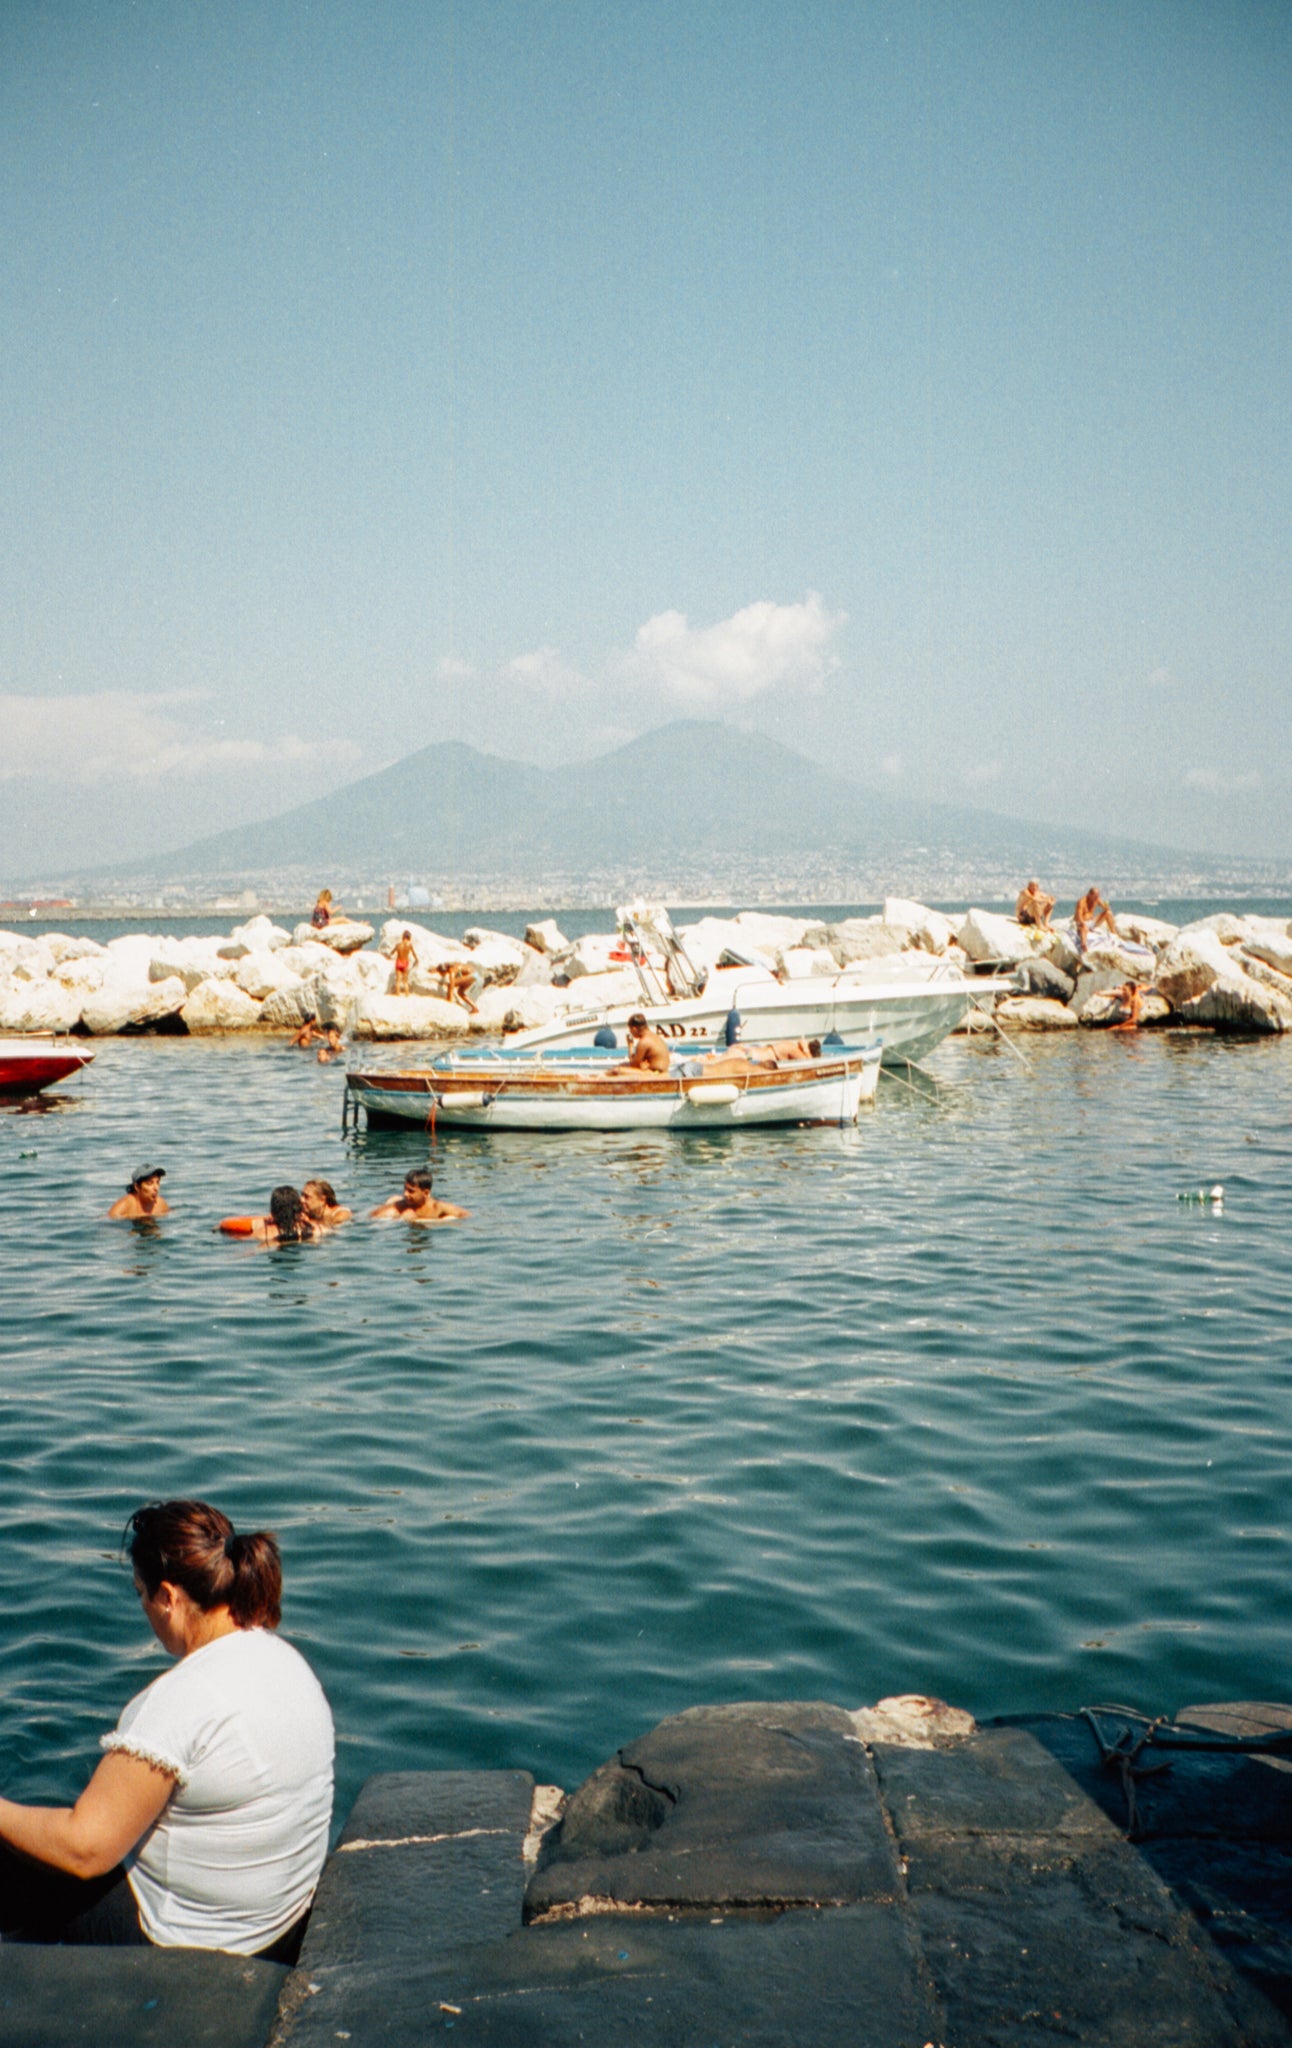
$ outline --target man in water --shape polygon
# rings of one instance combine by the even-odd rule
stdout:
[[[428,1169],[412,1169],[405,1175],[403,1194],[380,1205],[370,1213],[373,1220],[399,1219],[411,1223],[437,1223],[460,1220],[468,1216],[470,1212],[456,1205],[441,1202],[432,1196],[432,1175]]]
[[[1027,882],[1017,898],[1015,915],[1016,921],[1025,926],[1051,931],[1050,914],[1054,906],[1055,899],[1041,890],[1038,879],[1033,878]]]
[[[310,1014],[303,1021],[299,1028],[290,1039],[290,1047],[300,1049],[309,1049],[321,1035],[314,1015]]]
[[[629,1060],[608,1067],[605,1071],[609,1074],[622,1074],[632,1072],[668,1074],[671,1057],[670,1049],[664,1038],[649,1026],[644,1013],[638,1012],[628,1018]]]
[[[108,1218],[114,1220],[142,1220],[162,1216],[169,1213],[169,1206],[160,1194],[160,1182],[165,1174],[165,1169],[147,1167],[137,1171],[124,1194],[115,1201],[107,1213]]]
[[[317,1062],[325,1064],[345,1055],[340,1030],[334,1023],[327,1026],[323,1035],[324,1041],[317,1054]]]

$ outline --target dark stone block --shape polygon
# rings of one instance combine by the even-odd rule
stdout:
[[[519,1924],[526,1871],[520,1855],[531,1811],[533,1780],[526,1772],[383,1774],[367,1780],[349,1817],[339,1845],[324,1869],[301,1957],[301,1970],[312,1976],[324,1970],[361,1962],[392,1971],[470,1943],[501,1937]]]
[[[1021,964],[1020,970],[1024,991],[1029,994],[1053,998],[1065,1004],[1070,1001],[1076,989],[1076,980],[1047,959],[1033,958]]]
[[[528,1929],[473,1955],[465,1969],[419,1970],[394,1977],[359,1972],[324,1988],[298,2011],[283,2048],[334,2048],[339,2033],[389,2048],[413,2048],[446,2033],[446,2048],[562,2048],[628,2041],[646,2048],[709,2048],[738,2041],[745,2048],[919,2048],[948,2039],[901,1911],[892,1905],[860,1905],[830,1911],[722,1917],[613,1916]]]
[[[37,1946],[0,1944],[0,2039],[6,2048],[67,2048],[83,2042],[87,2048],[261,2048],[268,2038],[288,1971],[280,1965],[195,1950]]]
[[[927,1841],[912,1850],[909,1861],[911,1901],[924,1954],[957,2047],[1034,2048],[1038,2038],[1054,2038],[1112,2048],[1287,2048],[1288,2032],[1271,2006],[1231,1971],[1217,1951],[1198,1940],[1192,1922],[1135,1852],[1123,1843],[1068,1840],[1005,1845],[976,1839]]]
[[[880,1789],[896,1833],[904,1843],[943,1833],[1110,1836],[1116,1834],[1108,1817],[1055,1757],[1024,1728],[992,1726],[953,1744],[927,1750],[875,1744],[873,1751]]]
[[[796,1903],[824,1905],[894,1897],[901,1883],[867,1753],[842,1710],[820,1704],[760,1705],[694,1709],[666,1721],[596,1771],[573,1798],[525,1898],[528,1919],[593,1898],[627,1906],[750,1907]]]
[[[1176,1722],[1161,1729],[1162,1741],[1145,1744],[1134,1766],[1135,1841],[1146,1844],[1157,1838],[1178,1835],[1269,1843],[1292,1842],[1292,1756],[1168,1747],[1171,1738],[1207,1740],[1210,1731]],[[1124,1830],[1131,1813],[1119,1760],[1104,1763],[1093,1728],[1083,1716],[1052,1716],[1030,1720],[1024,1725]],[[1096,1716],[1099,1732],[1110,1747],[1124,1734],[1134,1743],[1145,1733],[1145,1724],[1105,1712]],[[1236,1720],[1217,1734],[1261,1732],[1254,1722]]]

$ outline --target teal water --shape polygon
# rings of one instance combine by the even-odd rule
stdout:
[[[280,1535],[287,1563],[286,1625],[325,1681],[341,1732],[339,1810],[373,1769],[522,1766],[570,1787],[622,1741],[688,1703],[815,1696],[854,1706],[893,1691],[929,1691],[985,1715],[1117,1699],[1153,1712],[1204,1698],[1292,1696],[1286,1632],[1292,1396],[1287,1200],[1292,1154],[1292,1045],[1186,1034],[1073,1035],[1004,1047],[953,1041],[931,1058],[936,1092],[890,1083],[856,1129],[621,1137],[341,1132],[342,1074],[260,1041],[112,1040],[50,1115],[0,1115],[0,1588],[4,1789],[23,1797],[70,1796],[125,1699],[161,1667],[116,1548],[127,1514],[145,1498],[192,1492]],[[267,1250],[213,1234],[220,1215],[263,1208],[270,1185],[323,1172],[361,1214],[430,1153],[441,1192],[473,1211],[467,1224],[428,1233],[358,1222],[317,1246]],[[174,1214],[157,1229],[99,1220],[134,1166],[164,1163]],[[1224,1182],[1223,1213],[1178,1203],[1182,1188]]]

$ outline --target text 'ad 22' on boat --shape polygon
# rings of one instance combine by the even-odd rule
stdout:
[[[571,1005],[550,1022],[508,1036],[508,1049],[531,1051],[549,1047],[623,1046],[628,1018],[640,1008],[661,1036],[701,1047],[753,1040],[835,1035],[852,1046],[881,1038],[884,1064],[897,1067],[921,1059],[960,1024],[971,1007],[989,1007],[998,995],[1018,991],[1014,977],[967,976],[957,964],[929,955],[927,972],[908,955],[896,969],[891,958],[862,961],[833,974],[783,980],[762,960],[737,958],[729,949],[719,964],[707,970],[693,965],[663,906],[636,904],[616,912],[625,953],[642,987],[639,999],[599,1010],[578,1006],[577,984],[571,988]]]
[[[25,1038],[17,1039],[0,1039],[0,1096],[26,1096],[69,1077],[90,1064],[94,1057],[93,1052],[76,1050],[65,1043],[57,1043],[52,1039]]]
[[[866,1047],[825,1049],[820,1057],[764,1065],[732,1058],[687,1058],[667,1073],[611,1071],[612,1056],[562,1051],[524,1057],[509,1049],[493,1053],[449,1054],[425,1069],[347,1073],[348,1100],[364,1108],[370,1128],[409,1124],[494,1130],[607,1131],[667,1128],[681,1131],[795,1123],[840,1124],[855,1121],[862,1102],[874,1100],[883,1050],[877,1042]]]

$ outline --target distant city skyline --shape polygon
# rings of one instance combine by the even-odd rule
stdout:
[[[318,0],[305,7],[142,0],[128,9],[14,6],[0,12],[0,223],[7,255],[0,631],[0,837],[10,875],[145,856],[324,794],[441,738],[544,766],[587,759],[678,716],[722,717],[891,794],[1160,842],[1210,856],[1292,857],[1292,684],[1288,662],[1287,266],[1292,9],[1259,1],[1137,0],[1022,9],[1003,0],[712,5]]]

